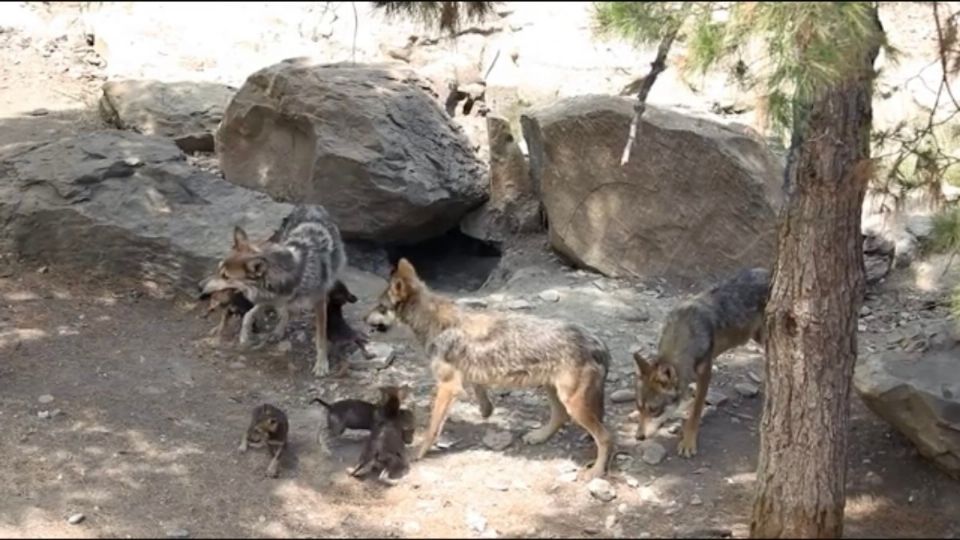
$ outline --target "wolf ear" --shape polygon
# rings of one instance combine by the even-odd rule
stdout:
[[[267,267],[267,262],[264,258],[259,257],[248,260],[246,263],[247,274],[253,278],[257,278],[261,277],[266,273]]]
[[[418,278],[417,274],[412,264],[405,258],[401,258],[398,262],[395,271],[395,275],[406,280],[414,280]]]
[[[244,229],[239,226],[235,226],[233,235],[234,243],[234,250],[240,250],[244,249],[249,245],[249,241],[248,236]]]
[[[677,374],[675,369],[672,365],[665,363],[661,363],[656,366],[656,372],[655,376],[659,383],[665,386],[669,386],[675,384],[677,380]]]
[[[633,353],[633,357],[639,371],[642,376],[647,376],[651,371],[651,366],[649,362],[645,359],[639,350]]]
[[[406,298],[409,290],[409,286],[407,282],[403,277],[396,275],[390,280],[389,289],[392,297],[397,300],[402,300]]]

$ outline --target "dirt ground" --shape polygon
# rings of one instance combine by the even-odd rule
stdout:
[[[323,451],[314,438],[324,416],[311,397],[372,397],[370,388],[385,381],[413,383],[417,413],[423,422],[432,390],[423,356],[404,329],[376,338],[397,346],[397,360],[381,371],[354,369],[347,379],[316,381],[310,375],[305,322],[294,323],[292,352],[270,348],[254,353],[211,347],[200,340],[212,326],[189,301],[151,298],[132,283],[90,279],[61,269],[22,264],[0,253],[0,424],[7,436],[0,438],[0,486],[0,537],[494,537],[633,537],[685,535],[724,529],[741,538],[747,533],[753,494],[762,395],[742,398],[733,387],[763,372],[760,351],[753,345],[721,356],[712,388],[727,399],[703,420],[699,455],[688,461],[675,455],[676,436],[658,437],[668,456],[656,466],[646,463],[633,436],[632,403],[612,403],[613,392],[632,387],[630,349],[654,344],[664,314],[679,299],[678,292],[656,290],[567,269],[546,253],[541,243],[511,261],[512,277],[496,289],[459,295],[481,297],[492,307],[523,298],[533,313],[580,321],[601,334],[612,350],[615,363],[607,385],[608,424],[618,433],[619,450],[609,476],[616,498],[603,503],[570,474],[592,457],[592,444],[578,427],[568,426],[543,446],[527,447],[518,438],[547,418],[546,398],[532,391],[497,392],[494,415],[483,421],[471,397],[456,403],[442,437],[447,449],[434,451],[394,487],[351,479],[345,473],[360,451],[360,436],[349,435]],[[960,537],[960,486],[920,458],[910,444],[865,408],[854,394],[848,468],[847,537]],[[0,157],[37,143],[100,126],[92,106],[100,83],[95,58],[66,44],[53,53],[8,31],[0,33]],[[264,451],[235,452],[252,407],[267,401],[286,409],[292,423],[291,446],[276,480],[263,477],[268,458]],[[868,301],[875,316],[913,309],[897,295]],[[348,319],[356,325],[378,290],[359,290],[360,302],[347,308]],[[513,441],[504,450],[491,450],[482,439],[509,433]],[[869,327],[861,336],[864,346],[881,346],[883,334]],[[540,291],[558,290],[558,302],[540,300]],[[67,519],[79,513],[84,519],[73,525]]]

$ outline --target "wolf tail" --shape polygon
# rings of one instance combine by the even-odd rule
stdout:
[[[319,397],[315,397],[310,401],[311,405],[313,403],[318,403],[322,406],[327,409],[330,409],[330,404],[329,404],[320,398]]]

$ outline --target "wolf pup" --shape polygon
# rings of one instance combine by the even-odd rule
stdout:
[[[347,358],[353,347],[357,347],[367,359],[375,356],[366,349],[368,339],[365,334],[356,330],[348,324],[343,314],[343,306],[348,303],[356,303],[358,300],[342,281],[338,280],[330,291],[328,301],[327,328],[327,335],[333,349],[338,352],[337,356],[341,364],[340,374],[345,374],[348,369]]]
[[[244,314],[253,308],[253,304],[246,299],[239,291],[232,289],[225,289],[201,295],[200,301],[208,300],[208,306],[203,318],[207,318],[214,311],[221,309],[221,316],[219,324],[210,331],[209,335],[216,335],[221,343],[223,342],[227,324],[232,318],[242,318]]]
[[[289,424],[286,414],[278,408],[269,404],[262,404],[253,410],[250,424],[241,441],[238,451],[243,454],[250,447],[259,448],[266,446],[271,450],[272,458],[266,471],[267,476],[275,478],[278,473],[278,463],[281,453],[286,448]]]
[[[393,386],[380,387],[381,398],[374,413],[372,428],[357,465],[348,471],[351,476],[360,477],[374,471],[380,471],[379,480],[391,484],[396,484],[395,478],[407,468],[406,443],[404,439],[405,427],[401,412],[401,403],[406,395],[406,389]]]
[[[243,316],[240,338],[241,345],[249,345],[254,318],[270,307],[275,309],[279,317],[273,337],[281,337],[289,320],[289,310],[313,308],[315,320],[315,336],[316,358],[313,368],[315,376],[325,376],[329,371],[327,348],[327,311],[328,293],[346,265],[346,255],[339,230],[323,206],[305,205],[296,207],[286,218],[278,231],[262,242],[251,242],[243,228],[235,227],[233,248],[219,264],[217,275],[205,281],[201,287],[203,294],[225,289],[237,289],[255,306]]]
[[[333,437],[340,437],[346,429],[370,430],[374,427],[377,405],[358,399],[346,399],[329,403],[318,397],[311,399],[311,403],[317,403],[324,407],[328,412],[327,428],[328,436]],[[412,444],[415,428],[415,419],[412,411],[405,409],[400,409],[397,415],[401,424],[403,440],[407,444]]]
[[[770,288],[770,273],[764,268],[743,269],[727,280],[681,303],[669,313],[661,333],[656,357],[649,361],[638,351],[633,354],[637,366],[636,383],[637,408],[641,419],[636,438],[642,439],[652,436],[663,422],[665,410],[675,408],[691,381],[696,380],[696,390],[692,408],[683,426],[678,452],[683,458],[696,455],[699,424],[711,377],[713,360],[724,352],[747,343],[751,338],[761,344],[763,340],[762,331],[763,315]]]
[[[526,388],[544,387],[549,399],[551,414],[547,424],[526,434],[523,440],[529,444],[543,444],[571,418],[591,435],[597,448],[596,459],[591,468],[581,471],[580,478],[589,479],[605,474],[613,448],[613,437],[603,422],[604,408],[604,386],[610,363],[610,351],[601,340],[579,325],[522,314],[460,309],[452,300],[430,290],[419,278],[413,266],[405,259],[401,259],[392,273],[387,287],[380,296],[377,305],[366,317],[367,324],[383,331],[399,321],[409,326],[428,355],[437,387],[428,430],[416,456],[420,460],[430,450],[441,431],[455,397],[468,385],[485,398],[485,387]],[[490,403],[481,398],[481,412]]]

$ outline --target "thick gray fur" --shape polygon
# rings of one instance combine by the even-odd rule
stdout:
[[[677,360],[684,358],[693,359],[692,363],[676,362],[679,369],[694,369],[725,351],[745,343],[752,338],[761,342],[762,319],[770,289],[770,272],[763,268],[742,269],[726,280],[683,302],[670,312],[665,322],[659,345],[660,354],[675,354]],[[686,380],[692,379],[692,373],[681,373],[681,377]]]

